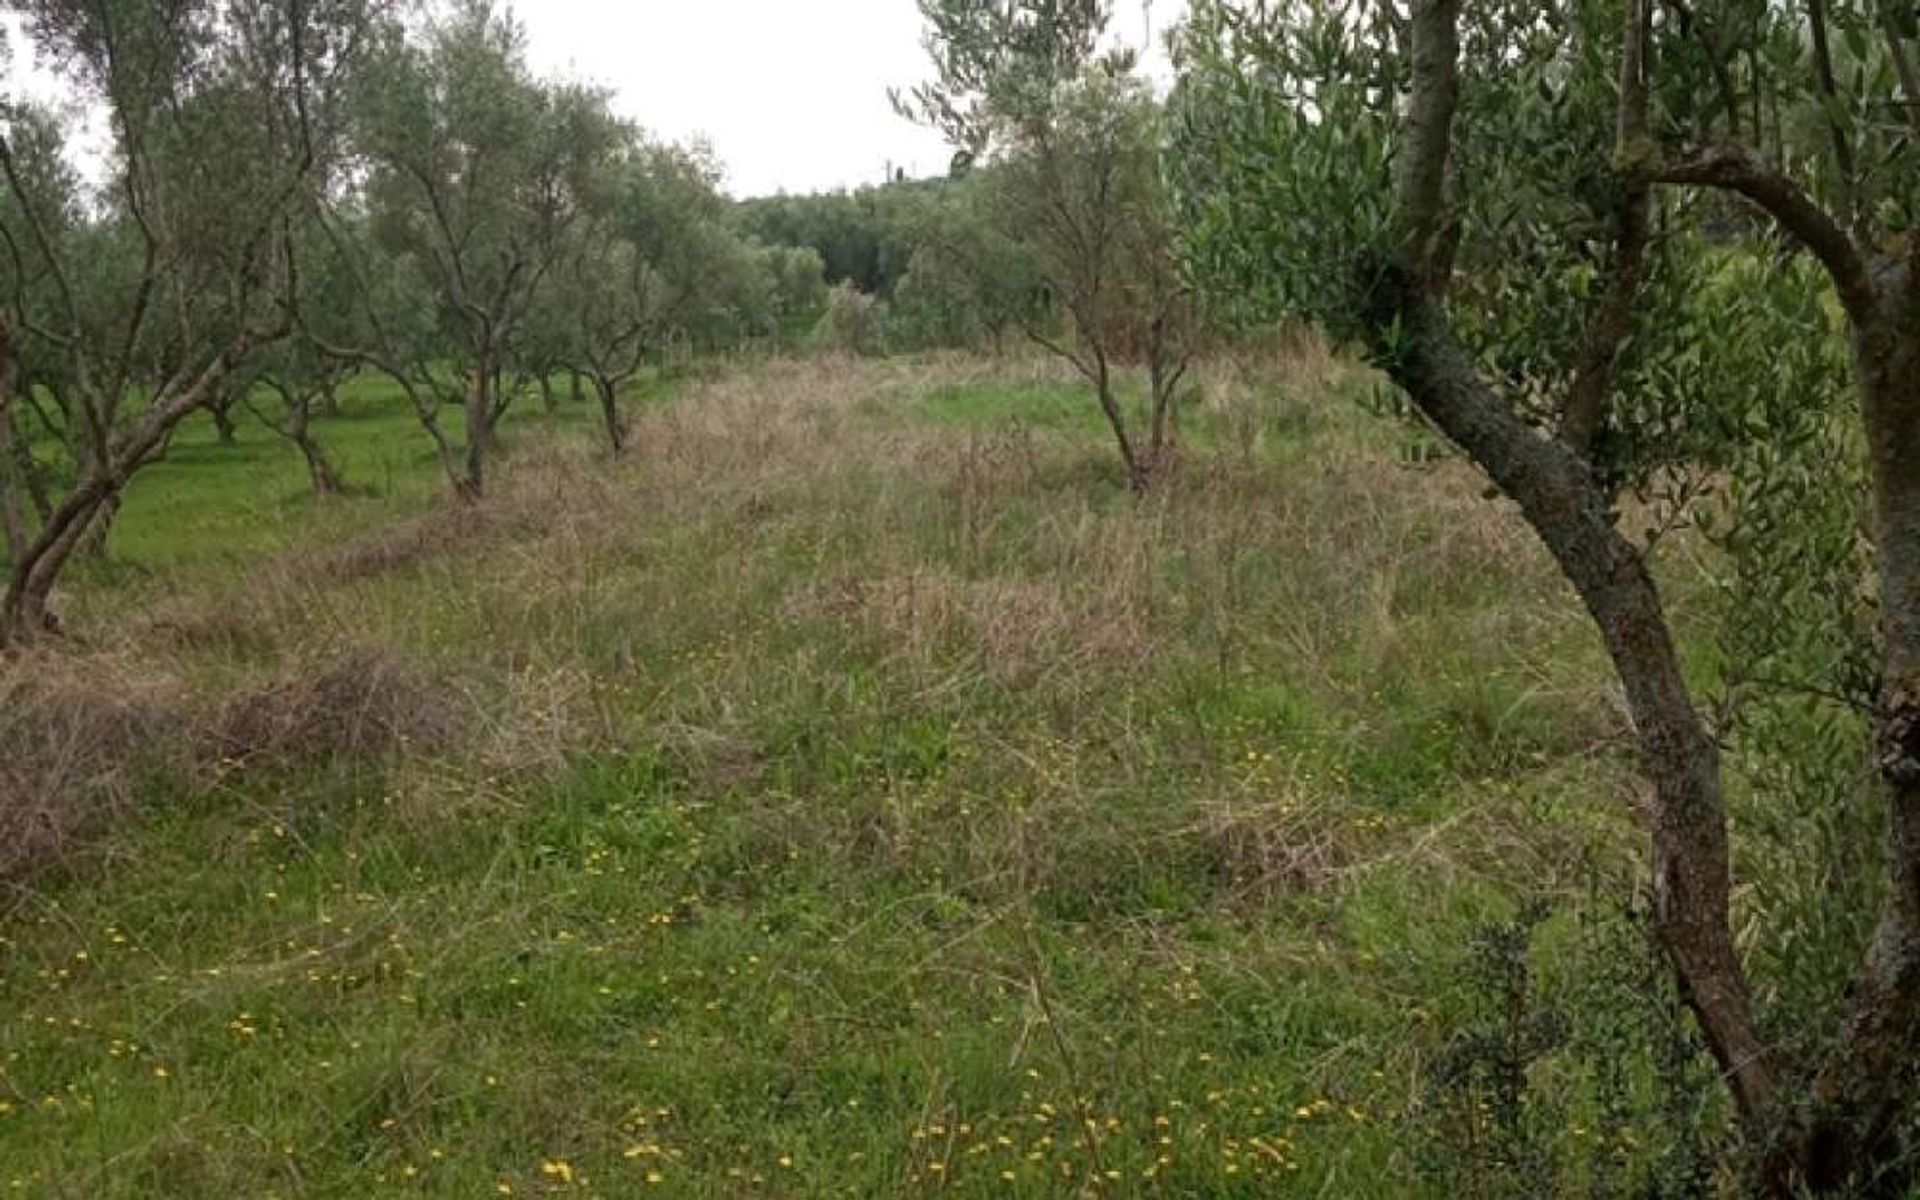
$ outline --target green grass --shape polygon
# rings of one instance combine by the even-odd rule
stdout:
[[[384,379],[363,374],[341,386],[341,413],[316,420],[316,434],[350,490],[338,503],[314,503],[304,464],[296,448],[245,412],[236,412],[236,444],[222,445],[211,417],[198,414],[183,425],[165,459],[135,476],[113,535],[114,558],[123,565],[159,570],[243,564],[260,556],[351,533],[400,513],[416,511],[446,494],[446,482],[429,436]],[[508,453],[519,442],[551,433],[587,438],[597,430],[597,409],[563,400],[556,414],[544,413],[537,399],[526,399],[507,411],[500,433]],[[464,435],[463,413],[449,409],[442,418],[448,436],[458,442]]]
[[[640,415],[631,463],[513,453],[485,533],[364,578],[308,567],[322,545],[361,542],[434,505],[436,465],[390,397],[368,387],[323,432],[350,481],[378,493],[318,507],[301,498],[299,461],[253,429],[231,450],[195,427],[137,488],[116,531],[116,557],[157,573],[151,589],[99,578],[81,598],[89,622],[136,628],[154,603],[273,631],[262,662],[237,663],[219,638],[146,646],[160,672],[220,681],[214,707],[252,681],[297,678],[347,645],[373,645],[418,669],[460,736],[404,755],[175,764],[153,777],[140,812],[73,869],[37,880],[0,936],[0,1188],[39,1197],[1449,1196],[1410,1112],[1428,1097],[1432,1060],[1485,1000],[1464,969],[1476,932],[1542,896],[1577,907],[1598,862],[1632,836],[1617,811],[1591,638],[1544,565],[1456,473],[1409,470],[1339,407],[1268,413],[1239,450],[1223,415],[1174,488],[1143,503],[1117,493],[1092,406],[1069,387],[874,363],[857,369],[782,366],[697,387]],[[509,438],[524,453],[548,436],[529,413]],[[587,442],[584,413],[557,436]]]

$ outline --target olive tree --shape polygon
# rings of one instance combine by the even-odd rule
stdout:
[[[314,428],[315,417],[332,407],[337,390],[353,369],[350,363],[324,349],[320,338],[295,336],[268,348],[230,387],[234,402],[298,451],[307,470],[310,489],[315,497],[335,496],[343,490],[344,482]],[[303,230],[303,268],[291,297],[300,327],[346,338],[353,328],[353,281],[338,256],[331,253],[319,230],[310,225]]]
[[[1898,1194],[1920,1032],[1920,474],[1920,243],[1912,238],[1920,115],[1911,6],[1814,0],[1804,5],[1579,0],[1550,4],[1272,5],[1202,2],[1186,39],[1179,161],[1190,265],[1229,309],[1303,311],[1361,345],[1425,417],[1460,447],[1518,508],[1591,614],[1624,693],[1647,783],[1657,936],[1759,1159],[1765,1191]],[[1838,646],[1866,625],[1867,680],[1849,681],[1845,653],[1815,689],[1868,707],[1855,750],[1878,767],[1886,862],[1877,886],[1824,897],[1860,935],[1813,1038],[1768,1013],[1735,930],[1735,865],[1720,730],[1705,720],[1649,559],[1655,542],[1624,516],[1623,489],[1652,490],[1672,510],[1735,524],[1719,535],[1759,597],[1777,604],[1756,625],[1806,624]],[[1856,589],[1862,559],[1878,573],[1877,625],[1862,619]],[[1815,606],[1801,572],[1850,579]],[[1672,484],[1705,476],[1726,493],[1703,501]],[[1871,536],[1863,547],[1846,515],[1858,500]],[[1795,259],[1816,263],[1827,293],[1812,292]],[[1726,673],[1754,679],[1759,662],[1734,660]],[[1752,633],[1725,642],[1754,652]]]
[[[339,360],[316,351],[309,344],[283,342],[282,353],[269,357],[236,393],[239,402],[264,425],[289,443],[302,455],[312,494],[317,497],[336,496],[344,489],[344,481],[313,429],[314,415],[346,370]]]
[[[907,272],[895,289],[893,304],[896,323],[912,341],[922,345],[985,346],[1000,354],[1009,335],[1046,325],[1048,291],[1028,247],[1004,231],[993,209],[992,173],[971,170],[933,195],[912,225],[916,246]]]
[[[48,600],[68,563],[88,539],[99,537],[131,477],[159,454],[180,422],[215,399],[237,371],[291,330],[286,296],[297,271],[289,231],[305,200],[335,164],[341,93],[362,48],[370,17],[367,0],[182,0],[165,4],[112,0],[30,0],[5,6],[74,89],[103,108],[111,127],[102,191],[93,195],[63,166],[64,150],[50,123],[10,97],[0,111],[0,424],[40,397],[20,394],[21,363],[38,364],[33,377],[57,392],[75,449],[71,485],[52,498],[14,554],[0,611],[0,645],[15,645],[54,625]]]
[[[548,85],[534,78],[525,62],[523,30],[487,0],[462,0],[418,37],[397,23],[386,26],[357,100],[356,143],[365,177],[362,192],[367,240],[354,244],[351,210],[332,219],[343,254],[355,254],[369,312],[394,299],[390,277],[397,272],[428,290],[432,320],[423,323],[388,305],[388,320],[368,329],[365,343],[334,349],[388,374],[407,390],[437,442],[443,437],[433,416],[449,403],[465,413],[465,445],[453,486],[468,499],[482,493],[498,421],[515,396],[500,385],[515,339],[578,221],[598,202],[595,191],[623,137],[602,93],[585,87]]]
[[[730,273],[728,256],[740,247],[738,236],[726,225],[727,205],[718,190],[719,172],[704,152],[667,145],[635,142],[609,169],[604,204],[578,221],[558,268],[549,279],[544,306],[558,314],[546,318],[557,329],[556,346],[563,362],[592,383],[610,448],[617,455],[625,449],[627,429],[618,398],[621,388],[637,375],[664,339],[714,304],[724,302]]]
[[[937,78],[895,103],[905,112],[943,131],[981,172],[996,230],[1021,250],[1067,320],[1064,332],[1020,306],[1028,337],[1068,361],[1092,385],[1135,491],[1147,489],[1171,457],[1175,399],[1191,353],[1194,329],[1183,279],[1175,261],[1172,211],[1161,173],[1162,110],[1127,53],[1097,54],[1108,6],[1089,0],[920,0]],[[1121,396],[1120,373],[1133,362],[1145,365],[1149,388],[1147,430],[1136,430]]]

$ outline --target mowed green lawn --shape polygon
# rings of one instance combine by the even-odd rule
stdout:
[[[1413,468],[1340,377],[1222,390],[1189,418],[1187,461],[1161,495],[1129,498],[1087,397],[1046,370],[940,363],[774,364],[687,386],[638,410],[629,461],[599,456],[588,410],[569,407],[554,430],[533,404],[510,425],[503,483],[476,514],[447,508],[429,445],[391,395],[365,383],[320,433],[360,495],[313,505],[297,455],[256,428],[228,449],[197,425],[134,488],[115,534],[115,569],[90,573],[68,605],[92,655],[137,679],[166,741],[139,770],[139,808],[11,897],[0,933],[0,1189],[32,1197],[1449,1196],[1437,1061],[1497,1003],[1475,973],[1484,932],[1543,902],[1542,989],[1589,977],[1617,955],[1581,918],[1629,860],[1624,774],[1592,635],[1516,522],[1458,465]],[[1606,1114],[1567,1065],[1568,1126],[1546,1132],[1558,1178],[1575,1181],[1654,1153],[1663,1133]],[[311,702],[260,736],[169,752],[299,695]]]

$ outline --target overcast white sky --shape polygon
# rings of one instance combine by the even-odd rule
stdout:
[[[657,135],[680,142],[704,136],[727,169],[727,189],[736,196],[823,190],[881,182],[891,164],[915,176],[942,172],[952,156],[940,137],[895,115],[888,102],[888,88],[911,86],[929,73],[915,0],[513,0],[511,7],[527,30],[531,63],[537,71],[612,86],[619,110]],[[1148,70],[1165,76],[1160,34],[1186,13],[1187,0],[1115,0],[1114,39],[1149,50]],[[8,19],[0,31],[14,33],[13,85],[47,100],[61,89],[32,63],[32,54]]]
[[[887,101],[887,88],[910,86],[928,75],[919,14],[913,0],[519,0],[513,8],[527,28],[534,67],[615,87],[623,113],[672,141],[705,135],[728,169],[728,190],[738,196],[850,187],[884,180],[889,163],[914,175],[944,171],[952,152],[937,135],[896,117]],[[1154,38],[1186,11],[1186,0],[1117,0],[1113,33],[1128,44],[1142,45],[1150,17]]]

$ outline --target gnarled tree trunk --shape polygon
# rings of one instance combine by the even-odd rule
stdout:
[[[1831,1194],[1859,1185],[1886,1195],[1896,1130],[1911,1104],[1920,1041],[1920,469],[1920,256],[1900,265],[1861,247],[1794,184],[1739,147],[1719,147],[1633,169],[1614,282],[1595,329],[1617,343],[1582,362],[1561,439],[1547,438],[1526,424],[1482,378],[1454,336],[1444,308],[1444,188],[1458,96],[1458,0],[1416,0],[1412,19],[1413,92],[1396,167],[1397,256],[1381,272],[1363,316],[1375,354],[1415,403],[1519,505],[1598,625],[1626,695],[1646,776],[1652,786],[1658,936],[1750,1133],[1770,1149],[1764,1186],[1776,1195]],[[1885,684],[1877,731],[1880,768],[1890,793],[1889,858],[1894,882],[1886,911],[1851,991],[1851,1008],[1834,1051],[1803,1090],[1759,1035],[1750,988],[1731,935],[1729,841],[1717,745],[1706,735],[1687,689],[1660,599],[1640,553],[1623,535],[1583,453],[1602,417],[1604,389],[1640,270],[1633,244],[1644,235],[1643,187],[1655,182],[1714,186],[1743,194],[1811,250],[1829,271],[1851,322],[1874,487],[1874,520],[1882,572]],[[1631,3],[1622,91],[1622,147],[1632,151],[1646,93],[1638,44],[1646,11]]]
[[[1609,502],[1578,457],[1528,426],[1486,386],[1453,338],[1439,303],[1402,275],[1382,290],[1370,321],[1390,374],[1422,410],[1514,500],[1578,594],[1598,628],[1626,694],[1643,768],[1652,786],[1657,933],[1710,1046],[1744,1112],[1760,1122],[1771,1118],[1778,1090],[1770,1056],[1758,1032],[1750,991],[1732,938],[1730,853],[1717,747],[1704,729],[1688,691],[1658,591],[1637,548],[1617,529]]]
[[[143,417],[115,438],[96,438],[80,479],[46,517],[24,554],[16,558],[4,594],[0,594],[0,649],[11,648],[59,627],[48,605],[56,583],[82,543],[105,529],[128,481],[136,470],[154,459],[182,420],[204,405],[214,389],[223,386],[232,371],[267,336],[250,332],[241,335],[194,377],[177,380],[154,399]]]
[[[494,369],[490,364],[476,367],[469,378],[465,404],[467,433],[464,474],[459,491],[467,498],[477,498],[485,492],[487,463],[493,444],[495,412],[493,395]]]
[[[1445,185],[1458,100],[1458,0],[1418,0],[1412,22],[1414,89],[1397,166],[1396,197],[1397,259],[1384,268],[1363,315],[1376,356],[1422,411],[1475,461],[1520,508],[1588,609],[1626,693],[1643,767],[1653,791],[1653,841],[1657,936],[1748,1124],[1764,1130],[1774,1117],[1779,1088],[1774,1063],[1758,1031],[1751,992],[1732,938],[1730,852],[1717,746],[1704,730],[1686,685],[1660,597],[1638,549],[1618,530],[1610,504],[1585,461],[1562,443],[1534,431],[1482,378],[1452,332],[1442,301],[1446,272],[1436,257],[1446,238]]]
[[[216,427],[218,441],[225,446],[234,446],[237,442],[237,431],[232,412],[235,402],[234,394],[227,389],[223,389],[208,402],[206,407]]]
[[[337,496],[344,488],[337,470],[333,467],[322,446],[304,428],[290,436],[302,454],[308,469],[311,489],[316,496]]]
[[[315,403],[324,395],[325,383],[315,386],[289,384],[269,376],[262,379],[262,385],[274,391],[280,398],[284,411],[278,420],[271,418],[248,400],[247,405],[260,421],[294,444],[301,454],[309,472],[310,488],[314,495],[322,497],[335,495],[342,491],[342,482],[321,445],[311,432],[312,413]]]
[[[14,418],[13,408],[19,377],[4,330],[0,330],[0,537],[4,537],[8,562],[18,562],[27,552],[30,542],[30,529],[27,518],[26,499],[29,483],[25,476],[25,467],[16,440],[20,436]]]
[[[1786,1136],[1777,1155],[1791,1166],[1791,1179],[1817,1191],[1832,1191],[1872,1174],[1891,1153],[1897,1124],[1913,1104],[1914,1064],[1920,1053],[1920,293],[1920,280],[1906,267],[1877,263],[1874,305],[1855,314],[1854,348],[1874,491],[1874,526],[1881,573],[1883,688],[1876,732],[1878,765],[1889,794],[1888,856],[1893,880],[1885,911],[1850,991],[1850,1009],[1839,1043],[1812,1083],[1809,1111]]]
[[[619,407],[618,396],[619,381],[609,377],[595,375],[593,382],[600,405],[604,427],[612,454],[617,458],[625,452],[627,441],[627,429],[625,419]]]

